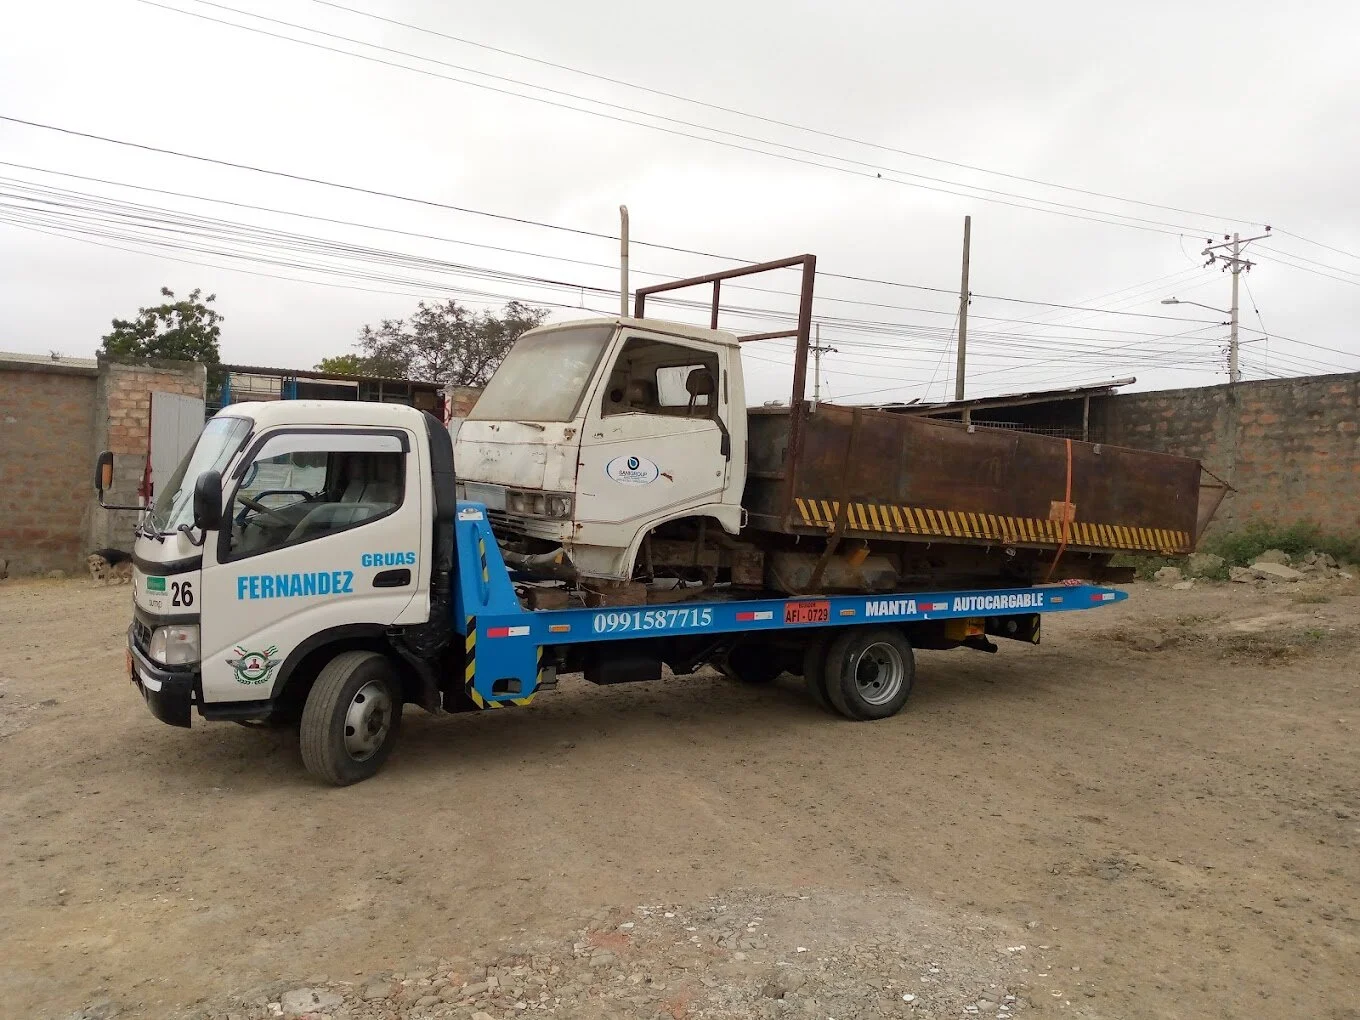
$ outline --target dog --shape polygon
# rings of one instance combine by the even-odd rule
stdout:
[[[129,554],[121,550],[106,548],[91,553],[87,558],[87,565],[93,580],[107,584],[115,580],[121,583],[130,583],[132,576],[132,561]]]

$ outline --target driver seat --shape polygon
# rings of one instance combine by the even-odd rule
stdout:
[[[689,397],[687,412],[688,416],[693,417],[697,407],[706,416],[711,415],[716,391],[716,381],[712,372],[707,368],[702,367],[691,370],[687,375],[685,384]],[[699,396],[705,396],[709,398],[705,405],[697,405]]]

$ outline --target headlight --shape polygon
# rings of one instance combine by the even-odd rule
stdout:
[[[159,627],[154,630],[151,636],[148,650],[151,658],[164,665],[184,665],[198,662],[200,657],[199,646],[199,626],[195,624],[185,624]]]
[[[526,516],[543,517],[554,519],[571,519],[574,511],[574,496],[569,493],[544,493],[539,491],[506,489],[505,506],[508,512]]]

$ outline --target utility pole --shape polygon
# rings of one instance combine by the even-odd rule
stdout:
[[[1230,311],[1229,366],[1229,381],[1233,384],[1240,382],[1240,362],[1238,333],[1239,315],[1239,296],[1240,258],[1241,246],[1239,233],[1233,232],[1231,296]]]
[[[971,216],[965,216],[964,229],[961,286],[960,291],[959,324],[955,386],[955,400],[963,400],[965,395],[965,377],[967,320],[969,297],[969,277],[971,226]]]
[[[620,317],[627,317],[629,313],[630,288],[629,283],[629,216],[627,206],[622,204],[619,208],[621,222],[620,229]]]
[[[812,411],[817,408],[820,396],[820,365],[822,353],[839,353],[838,349],[831,346],[822,346],[820,339],[820,323],[815,323],[815,340],[812,349],[814,357],[814,392],[811,407]]]
[[[1253,264],[1242,257],[1242,253],[1248,243],[1270,237],[1270,229],[1267,225],[1265,234],[1241,240],[1239,233],[1235,233],[1216,244],[1207,242],[1202,254],[1209,256],[1206,265],[1219,261],[1224,263],[1223,269],[1232,273],[1228,360],[1229,380],[1232,385],[1241,381],[1239,334],[1239,277],[1242,272],[1249,271]]]

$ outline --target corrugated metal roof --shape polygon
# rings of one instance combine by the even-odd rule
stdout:
[[[223,364],[221,367],[233,373],[320,380],[390,382],[408,384],[413,386],[435,390],[442,389],[438,383],[394,377],[284,368],[230,364]]]
[[[916,414],[927,414],[969,411],[985,408],[1013,406],[1112,394],[1116,388],[1136,383],[1136,376],[1120,379],[1061,388],[967,399],[960,401],[895,403],[864,405],[879,410]]]
[[[92,369],[97,369],[99,363],[93,358],[81,358],[62,355],[54,357],[50,354],[44,354],[0,351],[0,362],[15,362],[40,365],[45,364],[52,364],[75,368]]]

